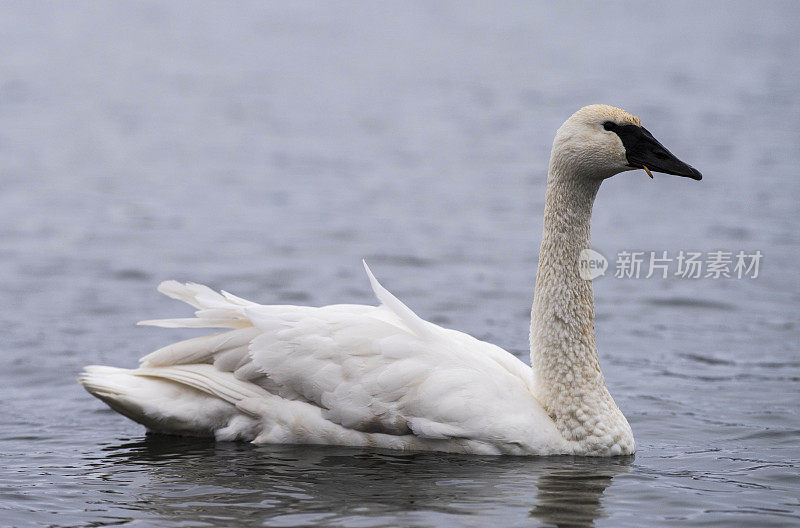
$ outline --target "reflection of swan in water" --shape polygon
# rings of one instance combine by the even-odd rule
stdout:
[[[569,464],[564,464],[541,476],[537,483],[538,488],[536,505],[529,515],[543,522],[545,526],[566,527],[592,527],[595,519],[605,517],[601,500],[604,491],[609,487],[614,476],[626,471],[632,458],[626,458],[614,461],[577,460]]]
[[[440,524],[480,514],[481,522],[499,526],[517,524],[532,517],[548,526],[592,526],[594,519],[604,516],[601,497],[615,475],[626,472],[632,458],[588,459],[565,457],[525,458],[468,457],[434,453],[406,454],[363,451],[338,447],[266,446],[255,448],[233,443],[213,443],[200,440],[167,438],[151,434],[143,441],[108,447],[88,465],[115,491],[130,495],[120,499],[138,510],[132,518],[165,521],[180,518],[183,523],[242,524],[309,525],[384,519],[385,523],[405,525]]]

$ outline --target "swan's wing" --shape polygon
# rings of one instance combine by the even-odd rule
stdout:
[[[237,379],[251,382],[284,399],[303,401],[321,409],[324,419],[352,430],[439,439],[464,438],[514,442],[529,435],[531,422],[548,421],[531,394],[529,369],[523,363],[500,348],[423,320],[379,284],[364,264],[381,306],[335,305],[321,308],[259,305],[197,285],[162,284],[160,291],[198,307],[197,319],[144,322],[164,326],[226,326],[234,330],[173,344],[142,359],[143,368],[192,363],[212,363],[219,372],[232,372]]]

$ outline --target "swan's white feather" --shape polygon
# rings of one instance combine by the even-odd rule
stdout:
[[[362,260],[362,264],[369,279],[371,287],[378,301],[386,307],[412,331],[421,337],[430,337],[430,324],[419,317],[409,308],[386,289],[382,286],[371,271],[365,260]]]
[[[216,334],[189,339],[166,346],[143,357],[140,361],[142,366],[166,366],[174,364],[200,363],[205,362],[211,357],[215,357],[221,361],[231,357],[226,353],[238,351],[239,355],[247,351],[250,343],[258,334],[259,330],[249,326],[244,328]],[[233,370],[227,368],[221,370]]]
[[[260,442],[327,443],[395,448],[485,453],[564,453],[565,442],[533,395],[530,369],[520,360],[495,346],[423,320],[382,286],[363,263],[380,306],[334,305],[316,308],[284,305],[261,305],[193,283],[163,282],[158,291],[197,307],[196,318],[146,321],[139,324],[173,327],[227,327],[233,330],[174,343],[145,356],[136,371],[89,366],[81,381],[88,390],[124,414],[158,431],[184,431],[193,423],[194,433],[248,439]],[[207,406],[209,398],[226,403]],[[207,421],[203,419],[205,405],[209,410]],[[184,390],[179,399],[173,393]]]

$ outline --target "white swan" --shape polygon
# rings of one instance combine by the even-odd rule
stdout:
[[[498,347],[423,320],[379,284],[365,264],[365,269],[381,306],[343,305],[308,307],[258,304],[196,284],[162,283],[158,291],[196,307],[196,318],[144,321],[139,324],[167,327],[227,328],[231,330],[169,345],[142,358],[138,370],[89,365],[79,379],[85,389],[122,414],[157,432],[247,440],[257,443],[328,444],[410,450],[431,450],[462,453],[533,455],[566,454],[601,456],[631,454],[635,448],[631,428],[606,388],[596,353],[592,283],[579,277],[578,254],[590,245],[590,219],[593,202],[602,180],[623,171],[639,168],[701,179],[701,173],[674,157],[631,114],[608,105],[591,105],[576,112],[558,129],[551,153],[542,239],[531,324],[531,367]]]

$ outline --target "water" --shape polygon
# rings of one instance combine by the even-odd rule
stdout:
[[[0,380],[0,526],[205,526],[262,525],[415,526],[783,526],[800,524],[800,355],[798,351],[798,153],[800,149],[800,10],[796,3],[635,3],[550,5],[437,3],[394,4],[58,3],[5,2],[0,11],[0,340],[4,360]],[[641,171],[616,176],[601,188],[593,221],[594,247],[612,260],[618,251],[761,251],[764,255],[758,279],[616,279],[610,274],[596,281],[598,343],[608,384],[638,438],[635,458],[614,460],[492,458],[376,453],[345,449],[227,444],[152,436],[91,398],[74,381],[83,364],[135,365],[138,357],[187,333],[133,327],[139,319],[189,315],[189,309],[155,294],[156,282],[169,278],[201,281],[265,303],[373,302],[359,260],[365,256],[385,284],[424,317],[496,343],[524,358],[542,215],[546,164],[554,131],[577,107],[594,102],[614,103],[636,113],[663,144],[705,173],[702,183],[661,175],[651,182]]]

